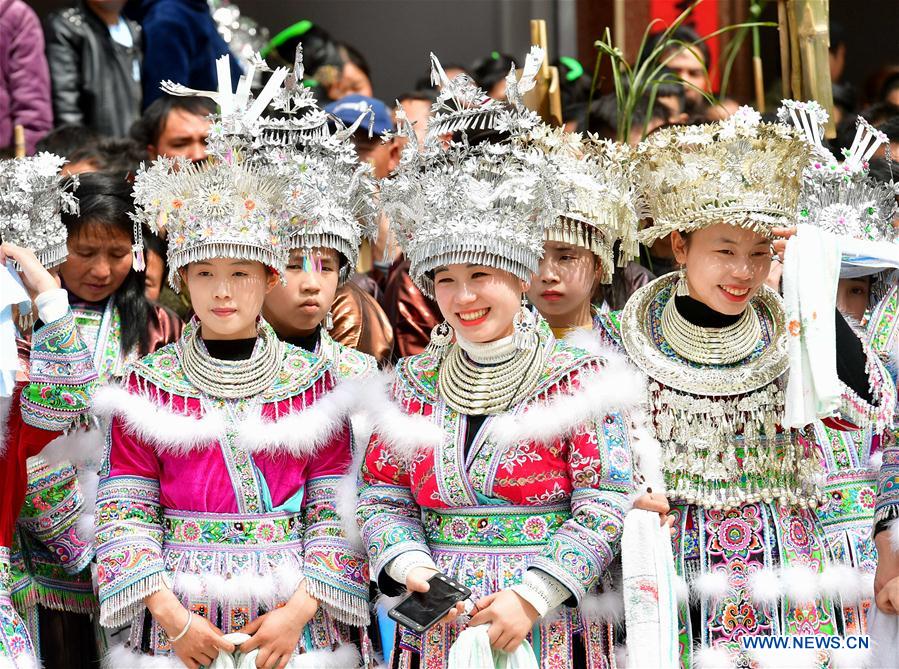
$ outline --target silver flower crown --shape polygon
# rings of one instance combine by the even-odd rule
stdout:
[[[54,154],[43,152],[31,157],[0,161],[0,235],[4,241],[32,249],[45,268],[63,263],[67,255],[67,231],[61,219],[60,213],[78,214],[78,202],[73,192],[79,182],[74,175],[67,180],[60,179],[60,170],[67,160]]]
[[[897,211],[896,196],[899,191],[896,184],[879,181],[869,175],[868,161],[880,146],[890,142],[885,134],[875,129],[864,118],[858,117],[856,134],[850,148],[843,153],[841,162],[822,143],[823,127],[827,120],[827,113],[818,103],[784,100],[777,116],[781,122],[791,124],[798,129],[813,150],[812,158],[803,173],[802,188],[797,208],[797,221],[811,224],[838,235],[869,241],[896,241],[896,233],[892,223]]]
[[[538,115],[525,107],[522,96],[535,85],[535,76],[545,54],[535,46],[527,57],[521,78],[516,77],[514,66],[507,77],[506,102],[491,99],[464,74],[450,81],[437,59],[432,53],[432,81],[442,86],[431,113],[427,135],[421,147],[415,139],[414,130],[401,109],[396,110],[400,135],[408,138],[396,173],[382,183],[381,205],[390,222],[396,238],[410,262],[410,277],[426,294],[433,295],[432,270],[454,262],[484,264],[507,271],[529,281],[542,257],[544,229],[554,221],[561,202],[553,167],[545,153],[528,143],[530,132],[543,125]],[[496,141],[477,143],[477,133],[492,132]]]

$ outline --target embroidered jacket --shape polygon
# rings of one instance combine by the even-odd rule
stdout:
[[[742,360],[727,365],[694,363],[679,355],[665,337],[661,324],[664,307],[674,296],[675,276],[660,278],[634,293],[623,311],[599,316],[596,325],[602,337],[620,344],[649,378],[648,395],[655,434],[662,446],[661,463],[675,520],[673,542],[676,569],[692,597],[678,607],[682,667],[714,662],[715,666],[743,666],[755,660],[741,645],[742,636],[850,633],[857,622],[838,628],[837,602],[859,601],[859,580],[835,559],[817,506],[822,502],[820,456],[813,429],[791,430],[783,428],[784,388],[789,363],[785,355],[785,338],[790,336],[778,295],[765,289],[748,305],[758,316],[762,334],[753,351]],[[874,358],[868,357],[873,392],[881,406],[870,406],[846,388],[840,415],[831,425],[885,425],[891,412],[892,382]],[[824,514],[840,512],[828,505]],[[863,666],[857,656],[850,664]]]
[[[552,576],[568,590],[572,606],[599,590],[602,577],[617,553],[628,496],[632,490],[631,455],[635,416],[642,391],[636,374],[617,356],[597,358],[554,338],[543,323],[540,345],[546,347],[545,366],[534,394],[503,414],[488,417],[466,449],[467,417],[449,408],[439,394],[440,362],[429,351],[398,361],[389,404],[376,412],[374,432],[361,470],[364,483],[356,516],[369,554],[373,575],[388,589],[390,582],[385,570],[392,560],[413,550],[432,556],[438,568],[471,588],[476,598],[519,584],[529,568]],[[562,615],[544,619],[533,639],[542,666],[571,666],[573,629],[582,629],[582,619],[575,610],[566,608]],[[419,643],[405,634],[404,648],[420,647],[422,666],[443,666],[459,626],[434,626]],[[603,620],[583,621],[585,647],[597,663],[610,650],[603,642]]]
[[[351,460],[348,414],[356,405],[355,386],[336,386],[327,360],[285,343],[280,375],[259,397],[227,401],[205,395],[192,384],[180,364],[180,340],[134,364],[123,388],[108,387],[97,393],[96,411],[111,419],[109,454],[101,475],[97,505],[97,553],[101,624],[114,626],[134,621],[130,645],[134,649],[145,647],[178,663],[164,632],[150,620],[148,640],[144,635],[144,597],[168,585],[193,612],[209,617],[226,632],[236,631],[265,611],[290,598],[301,580],[322,605],[301,640],[299,651],[328,650],[351,637],[346,625],[361,626],[368,624],[368,575],[364,556],[346,541],[336,509],[336,486]]]
[[[96,613],[97,602],[89,565],[94,557],[94,510],[99,471],[105,449],[106,430],[94,417],[86,427],[59,436],[48,444],[39,456],[29,460],[25,503],[21,509],[13,556],[13,598],[23,617],[36,619],[25,610],[39,603],[48,608],[83,613]],[[77,331],[91,358],[101,384],[120,381],[127,365],[138,357],[136,350],[122,351],[121,316],[113,296],[100,308],[75,301],[70,306]],[[153,351],[177,338],[182,324],[157,305],[147,324],[149,331],[149,350]],[[81,499],[75,514],[69,514],[72,497]]]
[[[0,399],[0,666],[26,667],[37,666],[36,654],[27,627],[13,606],[10,546],[12,542],[17,517],[25,495],[26,479],[26,460],[37,453],[56,436],[78,424],[90,408],[92,389],[96,379],[89,352],[79,337],[71,313],[68,309],[63,317],[46,325],[34,332],[29,354],[27,344],[22,341],[19,350],[20,358],[30,354],[30,364],[26,375],[28,381],[17,382],[12,397]],[[84,501],[77,491],[63,490],[61,499],[32,499],[33,504],[56,507],[55,522],[65,526],[73,524]]]

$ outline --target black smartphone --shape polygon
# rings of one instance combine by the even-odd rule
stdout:
[[[428,580],[430,590],[426,593],[416,592],[410,592],[392,609],[388,612],[388,616],[400,624],[418,633],[422,633],[434,625],[448,613],[457,603],[471,597],[470,589],[441,573],[437,573]]]

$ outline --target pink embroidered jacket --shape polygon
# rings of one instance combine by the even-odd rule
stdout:
[[[336,490],[351,461],[349,414],[355,406],[357,391],[351,382],[337,384],[328,360],[285,343],[281,373],[267,390],[253,398],[228,401],[203,395],[191,382],[180,365],[180,340],[134,364],[124,387],[106,387],[96,395],[95,411],[112,419],[108,455],[101,476],[97,504],[97,553],[101,623],[112,626],[128,623],[145,614],[143,597],[169,586],[187,607],[210,620],[228,634],[289,598],[303,578],[308,592],[322,603],[319,611],[297,652],[327,651],[349,639],[348,627],[368,625],[368,573],[364,553],[347,541],[337,512]],[[151,620],[148,640],[139,619],[132,626],[131,649],[149,646],[152,653],[176,660],[165,633]]]

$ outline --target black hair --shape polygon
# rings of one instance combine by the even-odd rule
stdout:
[[[83,147],[90,146],[97,143],[103,137],[92,128],[74,124],[64,124],[55,128],[36,143],[36,151],[53,153],[62,157],[69,158],[73,152]]]
[[[887,77],[886,78],[881,85],[879,95],[880,100],[885,101],[888,96],[895,90],[899,89],[899,72],[895,72]]]
[[[707,41],[697,42],[702,38],[692,27],[685,25],[681,25],[669,34],[669,39],[688,45],[690,49],[698,50],[704,65],[708,71],[711,67],[711,55]],[[644,52],[648,54],[657,46],[660,41],[664,31],[660,31],[650,35],[644,48]],[[685,48],[680,44],[671,44],[670,50]]]
[[[62,213],[62,218],[70,238],[80,233],[85,225],[94,224],[111,226],[126,233],[132,239],[133,227],[129,214],[135,212],[131,192],[131,184],[120,176],[96,172],[81,174],[76,192],[79,202],[79,215]],[[116,307],[119,311],[121,326],[121,347],[123,352],[128,352],[136,348],[141,355],[149,352],[149,327],[155,314],[145,295],[145,273],[135,271],[132,267],[114,295]]]
[[[593,102],[589,113],[587,131],[598,134],[604,138],[613,140],[617,138],[618,125],[617,112],[617,102],[615,94],[607,94]],[[644,98],[638,102],[631,116],[632,127],[639,126],[645,126],[647,122],[647,111],[648,99]],[[668,110],[660,103],[655,100],[649,114],[650,119],[660,120],[667,124],[668,118]]]
[[[476,62],[471,69],[471,76],[480,88],[489,94],[493,87],[506,77],[515,61],[510,55],[494,52],[488,57]]]
[[[846,31],[842,24],[832,20],[829,24],[829,50],[831,53],[835,53],[841,45],[846,45]]]
[[[139,119],[132,124],[129,134],[132,140],[142,147],[153,146],[157,145],[165,129],[170,114],[175,110],[180,110],[193,115],[206,117],[216,111],[216,107],[213,101],[205,97],[185,96],[174,96],[165,94],[150,104]]]
[[[341,41],[338,45],[338,50],[343,59],[344,63],[348,62],[353,64],[361,70],[370,81],[371,79],[371,71],[369,63],[363,54],[356,48],[349,44]]]
[[[418,79],[415,83],[415,91],[437,91],[438,86],[432,83],[430,72]],[[474,79],[467,67],[455,62],[450,62],[442,64],[444,71],[448,72],[451,70],[460,70],[473,79]]]
[[[142,162],[147,159],[146,148],[132,139],[103,139],[97,143],[81,147],[71,153],[68,157],[71,163],[86,161],[91,163],[97,171],[113,173],[125,173],[133,176]]]
[[[896,172],[892,166],[892,161],[888,161],[882,158],[871,158],[869,162],[869,174],[871,178],[884,183],[890,183],[899,180],[899,172]]]
[[[425,101],[432,104],[436,101],[437,97],[436,91],[433,89],[416,89],[402,94],[396,98],[397,102],[401,103],[405,101]]]
[[[844,111],[844,115],[853,114],[857,111],[857,97],[854,87],[848,83],[836,82],[832,84],[832,96],[834,106],[839,107]]]

